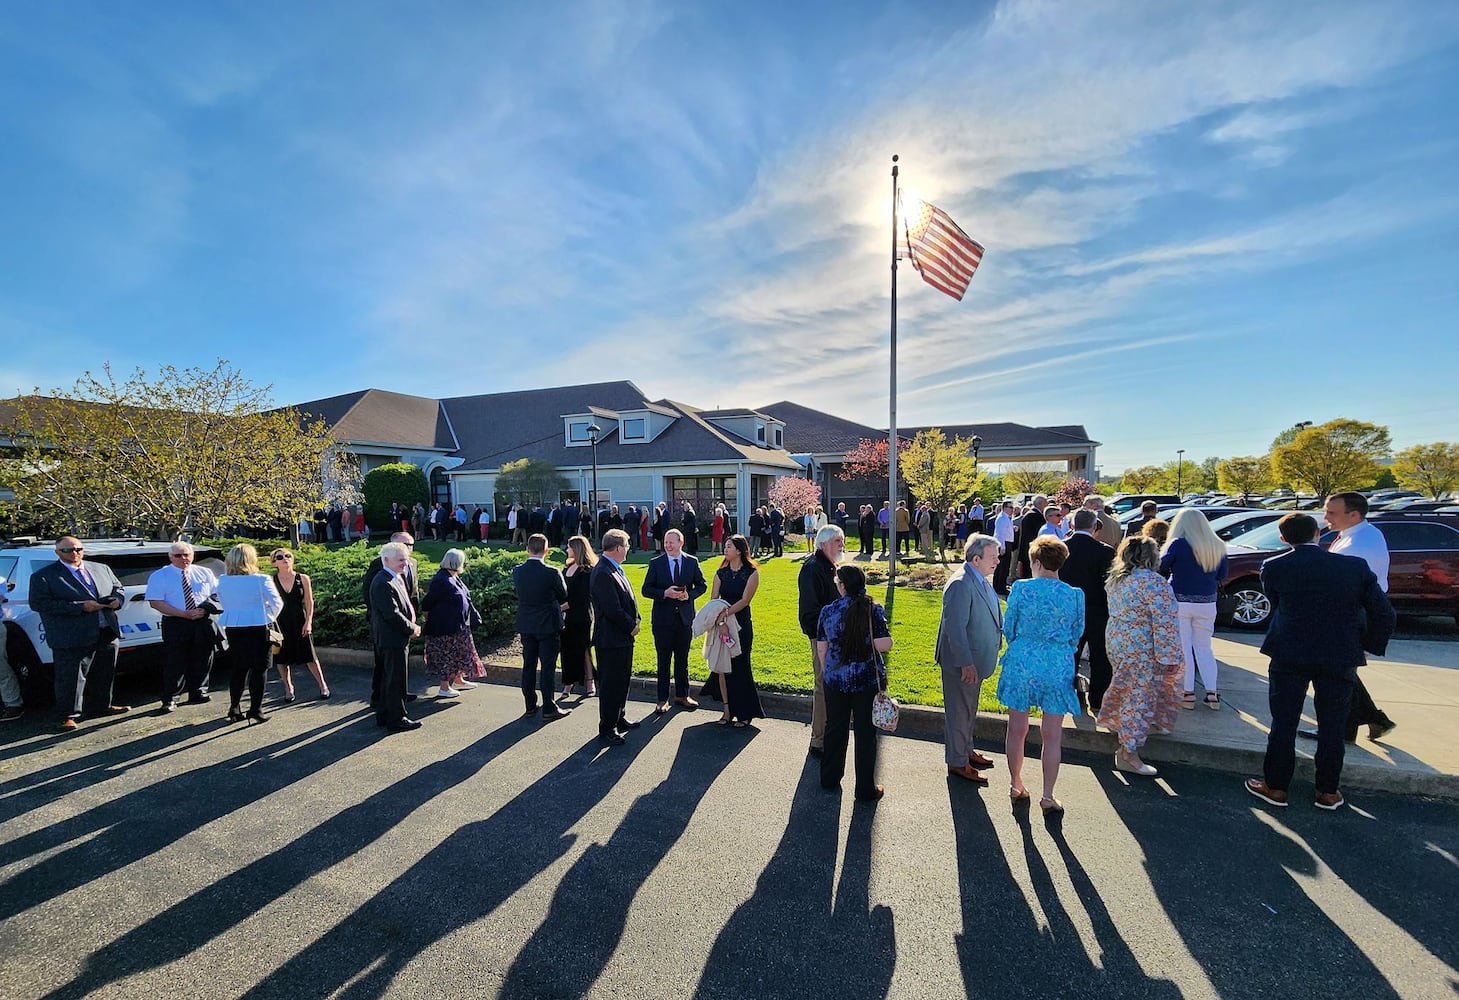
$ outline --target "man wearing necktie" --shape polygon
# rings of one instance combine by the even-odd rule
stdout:
[[[405,577],[411,565],[410,548],[403,543],[391,541],[380,548],[381,569],[371,581],[369,602],[371,630],[381,671],[377,699],[374,705],[377,724],[394,732],[404,732],[420,728],[421,723],[407,717],[405,707],[407,691],[407,665],[410,639],[420,636],[421,630]]]
[[[652,600],[651,627],[657,655],[658,683],[656,714],[666,714],[670,709],[670,664],[672,659],[674,679],[674,702],[689,710],[697,709],[698,703],[689,696],[688,657],[695,611],[694,603],[708,588],[697,559],[683,551],[683,536],[678,529],[669,529],[664,536],[664,552],[650,561],[641,591],[642,595]]]
[[[214,652],[214,631],[203,605],[217,590],[217,577],[207,568],[194,565],[194,548],[185,541],[172,542],[169,558],[170,565],[157,570],[149,578],[145,595],[150,605],[162,615],[161,630],[166,659],[163,674],[162,711],[167,714],[175,710],[177,699],[184,689],[188,692],[187,704],[203,704],[212,701],[207,693]]]
[[[635,598],[622,567],[628,551],[628,536],[623,530],[611,529],[604,534],[601,549],[602,557],[594,567],[590,577],[590,596],[593,609],[593,642],[597,655],[599,711],[599,739],[610,745],[623,745],[625,733],[642,725],[639,721],[628,722],[624,713],[631,675],[634,641],[640,629],[640,619]]]
[[[77,539],[67,535],[56,542],[57,561],[31,575],[29,598],[31,607],[40,615],[54,659],[56,704],[63,716],[60,729],[75,730],[79,719],[125,713],[128,707],[113,705],[111,701],[120,630],[116,613],[125,601],[125,590],[107,565],[84,560],[84,545]]]

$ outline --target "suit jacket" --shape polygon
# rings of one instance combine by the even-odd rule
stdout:
[[[1085,592],[1085,618],[1087,623],[1102,623],[1108,619],[1108,597],[1106,589],[1106,578],[1115,556],[1115,550],[1108,545],[1089,535],[1074,533],[1065,541],[1070,554],[1058,573],[1060,580]]]
[[[1019,560],[1026,561],[1029,547],[1033,540],[1039,533],[1046,523],[1046,519],[1043,513],[1032,509],[1024,514],[1019,523],[1018,546]]]
[[[67,566],[59,560],[35,572],[31,577],[29,587],[29,604],[41,617],[50,647],[88,647],[97,644],[100,625],[96,612],[83,612],[79,602],[89,600],[126,602],[125,591],[110,568],[104,564],[83,560],[82,566],[91,577],[98,593],[94,595],[79,581]],[[120,633],[116,611],[106,609],[103,614],[109,628]]]
[[[1269,629],[1260,651],[1278,662],[1355,668],[1366,663],[1364,651],[1382,655],[1395,625],[1394,611],[1368,564],[1362,558],[1330,553],[1315,545],[1302,545],[1264,561],[1261,572],[1262,586],[1273,607]]]
[[[991,676],[997,664],[1002,641],[1002,617],[997,596],[965,561],[944,587],[942,612],[939,622],[935,648],[935,659],[943,668],[958,669],[972,665],[981,680]]]
[[[414,615],[418,620],[421,610],[421,598],[419,586],[418,564],[413,557],[407,564],[405,572],[405,587]],[[371,607],[373,582],[383,568],[382,560],[377,556],[369,565],[363,579],[363,595],[367,610]]]
[[[694,602],[709,589],[697,559],[682,551],[679,557],[681,566],[679,585],[686,587],[689,594],[689,601],[665,600],[664,591],[675,585],[672,580],[670,558],[667,554],[660,554],[650,561],[641,591],[642,595],[652,600],[651,622],[653,629],[676,621],[692,626],[695,615]]]
[[[520,634],[543,637],[555,635],[561,632],[564,623],[561,605],[567,602],[567,590],[561,571],[539,559],[530,558],[513,569],[512,576],[517,598],[516,628]]]
[[[632,632],[640,620],[635,598],[625,576],[616,570],[611,560],[602,557],[593,569],[590,578],[590,596],[594,614],[593,644],[598,646],[613,648],[632,647],[634,643]]]
[[[403,579],[385,571],[375,574],[370,586],[369,612],[372,634],[381,645],[404,645],[411,639],[416,620],[414,610]]]

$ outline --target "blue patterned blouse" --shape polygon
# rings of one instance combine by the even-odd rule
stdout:
[[[822,609],[818,621],[816,639],[827,643],[828,647],[824,666],[824,685],[827,689],[849,694],[879,690],[884,679],[884,668],[879,672],[870,661],[847,662],[842,653],[840,639],[845,630],[845,619],[852,606],[851,597],[843,597]],[[872,602],[872,634],[874,638],[890,637],[883,606]]]

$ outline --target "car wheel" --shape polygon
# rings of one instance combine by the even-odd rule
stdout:
[[[9,662],[20,684],[23,702],[29,708],[47,708],[54,705],[55,699],[53,665],[41,663],[29,638],[17,627],[10,627],[6,629],[7,651]]]
[[[1252,578],[1233,584],[1227,591],[1232,607],[1231,622],[1236,629],[1261,630],[1266,628],[1272,613],[1271,601],[1264,592],[1258,579]]]

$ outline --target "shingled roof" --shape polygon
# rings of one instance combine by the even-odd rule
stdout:
[[[1085,446],[1099,443],[1091,441],[1082,425],[1065,425],[1045,427],[1031,427],[1020,423],[1000,423],[953,425],[948,424],[905,427],[898,427],[898,438],[914,438],[917,433],[936,427],[944,432],[947,438],[980,436],[982,449],[1012,449],[1055,446]]]
[[[886,431],[831,415],[787,400],[755,408],[755,412],[771,416],[785,424],[784,446],[791,454],[817,454],[846,453],[864,438],[874,440],[886,437]]]
[[[371,388],[328,398],[297,404],[296,409],[324,419],[331,427],[336,437],[357,444],[372,442],[448,451],[457,450],[458,442],[439,400]]]

